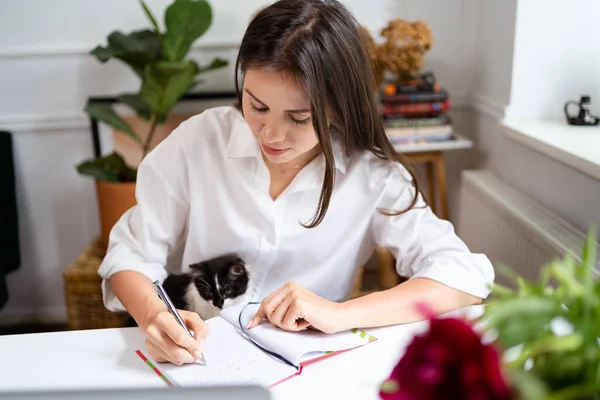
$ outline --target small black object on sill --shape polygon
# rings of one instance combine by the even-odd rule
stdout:
[[[595,126],[599,124],[600,118],[597,117],[590,114],[590,107],[591,105],[590,96],[586,95],[582,95],[579,104],[575,101],[570,100],[566,102],[564,106],[564,110],[567,120],[570,125],[585,126]],[[570,115],[568,111],[568,107],[571,103],[577,106],[579,110],[577,116]]]

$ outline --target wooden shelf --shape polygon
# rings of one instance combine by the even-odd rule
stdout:
[[[473,147],[473,141],[455,133],[453,140],[434,142],[421,143],[399,144],[394,145],[395,150],[404,154],[408,153],[431,152],[467,149]]]

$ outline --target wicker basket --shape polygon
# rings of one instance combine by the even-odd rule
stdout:
[[[107,310],[103,304],[101,286],[102,279],[97,273],[104,254],[100,237],[91,242],[70,266],[66,269],[63,275],[69,328],[74,330],[89,329],[111,328],[123,326],[124,319],[129,315],[121,312],[117,313]]]

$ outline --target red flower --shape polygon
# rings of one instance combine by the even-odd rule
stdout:
[[[480,337],[468,322],[455,318],[438,318],[430,316],[430,328],[424,334],[416,336],[407,348],[405,353],[393,370],[389,378],[383,384],[380,391],[380,397],[384,400],[421,400],[425,399],[480,400],[508,400],[514,398],[502,375],[499,354],[493,346],[483,344]]]

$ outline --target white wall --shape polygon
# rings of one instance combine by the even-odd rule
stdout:
[[[10,302],[0,313],[0,324],[37,320],[66,320],[62,272],[99,230],[94,186],[92,181],[75,173],[75,164],[93,155],[87,118],[82,110],[88,95],[112,95],[138,88],[138,80],[125,66],[113,61],[103,66],[87,54],[114,29],[128,31],[148,26],[136,0],[66,0],[51,2],[43,0],[20,0],[16,2],[0,2],[0,75],[2,82],[0,93],[0,128],[12,131],[14,135],[20,230],[22,249],[22,268],[8,276]],[[430,23],[434,31],[435,43],[426,60],[427,67],[435,70],[440,80],[449,89],[457,107],[464,102],[469,74],[465,72],[466,59],[463,26],[468,15],[462,0],[380,0],[376,1],[344,0],[362,23],[375,33],[395,14],[410,19],[421,18]],[[196,44],[191,56],[203,63],[217,56],[224,57],[233,62],[237,46],[251,13],[270,1],[260,0],[213,0],[214,25]],[[202,90],[231,90],[233,72],[231,67],[212,73]],[[168,0],[147,0],[159,21]]]
[[[474,14],[474,47],[473,62],[474,68],[472,78],[469,85],[473,104],[485,113],[498,118],[502,116],[502,110],[510,101],[512,78],[512,61],[517,0],[505,0],[501,1],[487,0],[480,1],[470,0],[470,8]]]
[[[600,2],[593,0],[564,1],[560,0],[529,0],[518,2],[516,32],[516,42],[513,66],[513,82],[510,106],[507,111],[507,118],[564,118],[563,105],[568,100],[578,101],[582,94],[591,95],[593,113],[600,116],[600,80],[598,76],[600,69],[600,37],[597,32],[600,22]]]
[[[476,152],[470,162],[472,168],[488,168],[509,183],[533,197],[579,229],[587,233],[589,224],[600,220],[600,182],[545,155],[509,139],[497,122],[503,117],[504,106],[512,116],[517,115],[540,118],[561,116],[562,110],[562,97],[570,87],[577,94],[584,82],[576,76],[579,70],[584,75],[588,69],[587,62],[563,56],[562,49],[569,54],[584,50],[588,55],[588,60],[597,60],[598,40],[585,35],[587,27],[577,27],[574,21],[577,16],[586,20],[578,7],[585,3],[596,3],[592,1],[563,2],[549,1],[540,2],[533,0],[522,1],[510,0],[467,0],[472,2],[477,15],[476,22],[473,80],[471,95],[474,110],[462,114],[458,122],[477,144]],[[561,47],[564,42],[555,43],[560,35],[595,41],[594,47],[588,48],[581,46]],[[570,21],[571,25],[553,25],[557,33],[543,38],[534,32],[548,30],[552,16],[561,21]],[[553,60],[559,60],[564,71],[555,70],[547,57],[552,52],[557,53]],[[598,77],[590,78],[586,81],[591,87],[598,84]],[[526,55],[521,52],[526,45],[531,45]],[[523,31],[521,24],[527,25],[527,31]],[[552,82],[560,84],[560,88],[552,86]],[[558,2],[563,5],[558,14]],[[542,77],[548,79],[544,85]],[[538,12],[544,8],[543,15]]]
[[[465,151],[449,152],[445,155],[448,183],[448,201],[450,218],[455,224],[459,217],[460,187],[461,181],[460,174],[462,170],[485,167],[490,161],[490,154],[481,150],[482,141],[488,136],[481,138],[480,131],[493,136],[495,131],[495,121],[503,117],[504,110],[510,99],[511,73],[516,5],[517,0],[463,0],[462,5],[462,13],[461,24],[458,28],[462,35],[462,52],[455,56],[462,57],[463,69],[463,85],[469,107],[461,107],[452,111],[453,127],[456,132],[471,138],[474,142],[476,148]],[[480,116],[486,120],[486,129],[478,129],[475,116]]]

